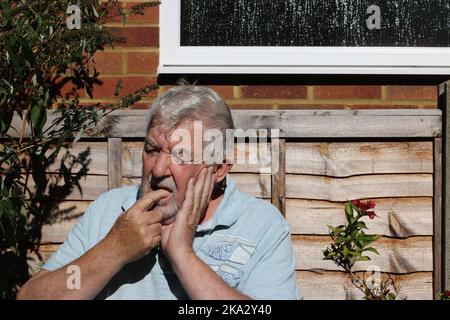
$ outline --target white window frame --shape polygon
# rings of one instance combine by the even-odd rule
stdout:
[[[231,47],[213,47],[209,46],[197,47],[180,46],[180,22],[181,0],[162,0],[160,7],[160,58],[158,70],[158,74],[358,74],[391,75],[450,75],[450,48],[434,48],[426,47],[414,48],[370,47]]]

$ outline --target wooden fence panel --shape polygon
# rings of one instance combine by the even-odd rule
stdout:
[[[344,223],[344,202],[351,199],[374,199],[377,204],[376,211],[380,218],[367,221],[369,232],[384,235],[374,245],[381,253],[370,262],[357,264],[357,270],[365,271],[370,263],[378,265],[385,276],[396,275],[403,284],[403,290],[409,299],[429,299],[433,297],[433,282],[436,278],[436,264],[443,258],[436,255],[437,231],[434,222],[441,212],[436,203],[439,162],[436,157],[439,146],[432,141],[441,134],[441,113],[437,110],[376,110],[356,112],[350,111],[244,111],[233,112],[238,128],[281,128],[280,145],[268,144],[273,163],[256,165],[242,164],[234,166],[231,174],[240,189],[272,203],[280,209],[292,226],[293,241],[297,257],[297,280],[304,299],[360,299],[360,293],[347,282],[345,274],[328,261],[322,260],[322,250],[330,243],[326,226]],[[88,174],[80,180],[81,193],[76,187],[60,201],[58,210],[74,213],[74,219],[55,219],[53,225],[43,227],[43,258],[48,257],[65,238],[81,213],[85,211],[90,202],[109,189],[120,185],[139,184],[141,175],[144,119],[142,111],[118,112],[102,124],[105,139],[83,140],[70,147],[70,154],[88,161]],[[361,142],[366,138],[387,138],[420,138],[420,141],[395,141]],[[56,173],[61,163],[57,161],[49,170]],[[336,138],[353,138],[347,142],[332,140]],[[81,166],[76,163],[72,168],[75,175]],[[314,138],[326,138],[330,140],[318,142]],[[274,158],[281,162],[274,168]],[[330,123],[337,123],[336,127],[330,128]],[[64,160],[61,153],[59,161]]]

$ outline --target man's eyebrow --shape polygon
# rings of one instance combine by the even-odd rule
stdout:
[[[158,147],[157,146],[157,144],[153,141],[150,139],[146,138],[145,141],[144,146]]]

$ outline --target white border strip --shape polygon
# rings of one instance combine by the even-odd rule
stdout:
[[[403,48],[381,47],[180,47],[180,22],[181,0],[163,0],[160,6],[160,61],[158,73],[201,73],[252,74],[256,73],[273,74],[396,74],[442,75],[450,74],[450,48]]]

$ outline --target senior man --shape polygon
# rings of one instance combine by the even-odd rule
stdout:
[[[238,190],[229,175],[231,164],[224,162],[211,164],[204,161],[180,161],[179,153],[187,151],[180,147],[181,139],[174,139],[174,132],[183,130],[191,137],[195,137],[194,124],[200,122],[204,129],[217,129],[221,132],[234,128],[231,112],[221,97],[210,88],[182,85],[170,89],[152,103],[142,158],[143,162],[141,186],[127,186],[106,192],[92,203],[61,246],[37,274],[22,287],[18,294],[18,299],[272,299],[298,299],[295,277],[295,256],[291,242],[289,225],[275,207],[262,200],[254,198]],[[72,285],[70,279],[78,275],[78,285]],[[193,155],[199,155],[195,149]]]

